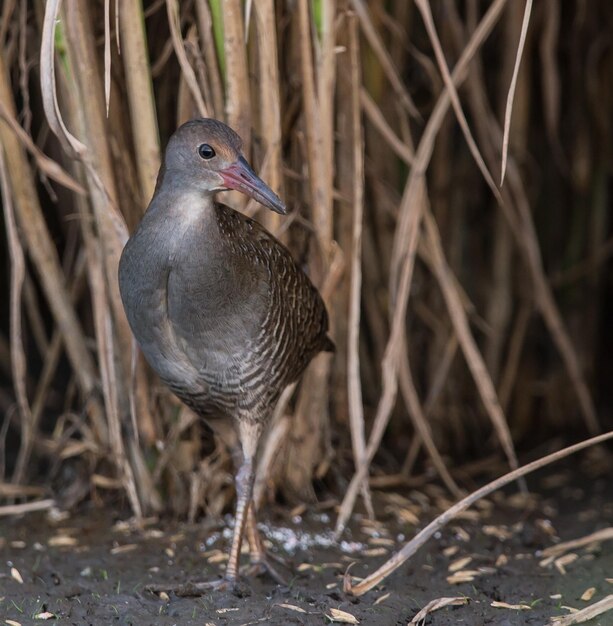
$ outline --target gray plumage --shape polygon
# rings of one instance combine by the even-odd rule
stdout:
[[[285,386],[297,380],[313,357],[320,351],[332,349],[325,306],[318,292],[286,248],[257,222],[213,200],[214,192],[228,187],[237,188],[279,212],[284,212],[283,204],[250,169],[241,154],[241,140],[230,128],[214,120],[196,120],[183,125],[170,139],[153,198],[143,218],[124,249],[119,266],[119,285],[128,321],[148,363],[178,397],[214,427],[221,422],[240,431],[241,424],[265,424]],[[243,429],[257,438],[247,446],[239,434],[245,457],[253,457],[262,428]],[[211,147],[215,157],[201,157],[208,154]]]

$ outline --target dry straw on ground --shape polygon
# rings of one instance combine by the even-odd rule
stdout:
[[[195,519],[201,512],[219,514],[230,502],[229,455],[156,381],[134,350],[117,290],[116,271],[121,247],[151,198],[163,143],[179,123],[200,114],[224,119],[244,136],[247,156],[292,210],[288,218],[269,215],[229,194],[226,201],[263,220],[291,249],[325,296],[338,349],[334,357],[320,355],[294,393],[288,392],[273,421],[256,491],[261,502],[279,485],[290,499],[309,499],[315,478],[334,491],[350,476],[336,528],[343,530],[360,496],[370,512],[373,467],[378,484],[402,484],[418,464],[432,466],[454,498],[463,495],[454,466],[456,459],[501,454],[515,470],[517,444],[531,445],[561,431],[596,434],[602,427],[594,406],[610,404],[608,352],[611,286],[603,277],[611,252],[607,206],[611,137],[611,51],[605,44],[607,3],[507,2],[457,4],[451,0],[386,3],[362,0],[162,1],[6,1],[0,15],[0,173],[7,268],[0,287],[7,296],[0,318],[0,483],[14,485],[5,513],[45,508],[51,500],[67,507],[109,489],[126,496],[136,516],[167,508]]]

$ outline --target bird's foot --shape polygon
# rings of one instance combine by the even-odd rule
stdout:
[[[225,591],[230,590],[235,591],[240,584],[237,579],[231,579],[223,577],[217,580],[209,581],[192,581],[178,585],[148,585],[146,589],[156,594],[165,593],[173,593],[178,596],[183,597],[196,597],[201,596],[211,591]]]
[[[278,572],[278,569],[273,564],[273,560],[284,567],[289,568],[289,566],[285,560],[275,555],[270,554],[266,552],[262,553],[251,557],[251,561],[250,565],[246,566],[241,573],[247,576],[261,576],[266,574],[279,584],[284,586],[288,586],[288,582],[286,578]]]

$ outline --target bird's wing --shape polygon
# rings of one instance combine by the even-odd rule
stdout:
[[[263,322],[266,333],[265,339],[272,339],[294,356],[292,380],[298,376],[314,355],[323,350],[332,350],[334,345],[327,335],[328,329],[328,315],[320,294],[304,271],[299,266],[287,248],[261,225],[254,220],[225,207],[220,218],[224,225],[224,229],[233,234],[229,245],[240,246],[242,251],[251,259],[254,269],[268,288],[267,314]]]

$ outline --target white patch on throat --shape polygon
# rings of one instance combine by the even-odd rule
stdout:
[[[208,210],[210,207],[206,205],[212,204],[212,198],[197,191],[185,191],[179,198],[176,205],[181,218],[181,222],[189,226],[196,222],[207,218],[209,212]]]
[[[173,204],[172,213],[169,217],[172,231],[171,236],[176,245],[183,246],[186,237],[191,238],[197,233],[204,233],[208,231],[214,213],[213,208],[213,199],[211,195],[203,193],[197,190],[186,190],[176,196],[173,200]]]

